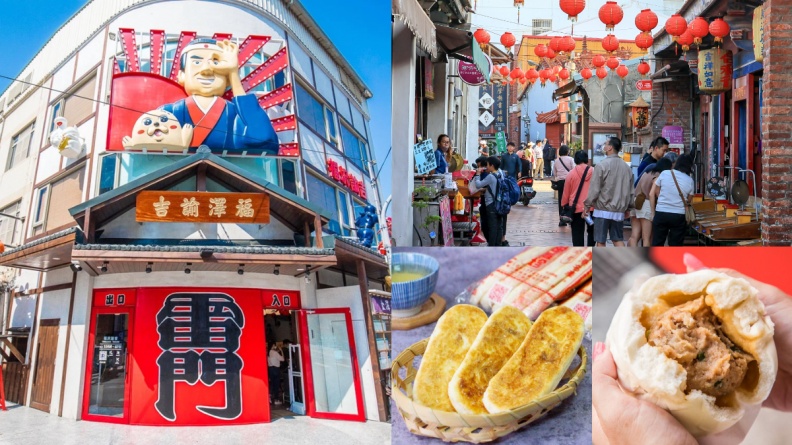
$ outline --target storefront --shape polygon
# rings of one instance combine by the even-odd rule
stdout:
[[[20,76],[48,88],[9,91],[0,96],[4,125],[0,144],[29,147],[30,157],[12,155],[0,183],[0,205],[10,202],[25,216],[12,247],[0,253],[0,266],[13,270],[13,285],[0,338],[6,391],[17,403],[71,419],[150,425],[213,425],[268,422],[289,415],[358,421],[386,421],[389,415],[384,376],[390,365],[387,315],[373,311],[371,292],[383,291],[388,268],[384,256],[354,236],[362,227],[376,231],[378,192],[371,178],[371,141],[366,101],[372,94],[299,2],[125,1],[108,4],[95,0],[88,3],[56,33]],[[267,363],[273,343],[284,359]]]

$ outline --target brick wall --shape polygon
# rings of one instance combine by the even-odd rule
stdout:
[[[510,85],[509,89],[508,102],[510,108],[513,104],[518,104],[517,108],[517,112],[513,113],[510,112],[508,116],[507,133],[507,141],[514,141],[519,150],[520,142],[522,141],[520,120],[521,118],[521,105],[520,107],[517,100],[518,92],[523,87],[516,82],[515,85]]]
[[[689,147],[691,134],[690,112],[691,108],[690,95],[690,84],[688,80],[676,79],[672,81],[662,83],[654,82],[651,101],[651,139],[661,136],[663,126],[681,126],[684,130],[685,147]],[[658,60],[656,66],[661,67],[673,62],[671,60]]]
[[[792,0],[769,0],[765,3],[764,26],[765,33],[764,38],[765,55],[764,62],[764,91],[762,112],[762,191],[763,219],[761,228],[763,244],[789,246],[792,241],[792,188],[788,187],[792,179],[792,77],[789,73],[789,69],[792,65],[792,25]]]

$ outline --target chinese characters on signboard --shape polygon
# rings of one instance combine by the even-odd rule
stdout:
[[[415,167],[418,174],[426,174],[435,169],[436,169],[436,162],[432,140],[428,139],[416,144],[413,146],[414,153]]]
[[[731,51],[720,49],[714,49],[700,50],[698,57],[699,70],[698,77],[698,85],[701,92],[707,94],[716,94],[731,90],[733,69],[733,56]]]
[[[229,223],[252,223],[265,224],[269,223],[269,195],[256,193],[225,193],[203,192],[159,191],[142,191],[137,195],[136,210],[136,222],[206,222]]]
[[[508,93],[507,86],[503,85],[488,85],[480,87],[479,99],[486,99],[486,105],[480,100],[479,116],[490,112],[492,117],[484,120],[479,119],[479,133],[482,134],[494,135],[497,131],[505,131],[507,123]]]
[[[159,369],[159,396],[154,408],[168,421],[176,421],[175,406],[177,382],[186,382],[189,386],[178,386],[187,391],[199,381],[209,387],[222,380],[225,387],[225,404],[221,406],[197,406],[197,410],[215,418],[229,420],[239,417],[242,411],[242,385],[241,372],[244,362],[237,352],[245,323],[242,311],[231,296],[219,293],[174,293],[167,297],[162,308],[157,314],[157,331],[160,337],[158,345],[162,351],[157,361]]]
[[[327,159],[327,165],[328,173],[334,180],[347,187],[354,193],[360,196],[361,198],[366,199],[367,196],[364,182],[356,179],[354,175],[348,172],[347,170],[332,159]]]

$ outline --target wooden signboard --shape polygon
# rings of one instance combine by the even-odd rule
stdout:
[[[243,223],[266,224],[270,222],[270,208],[269,195],[261,193],[227,193],[205,192],[165,191],[142,191],[137,195],[136,208],[136,222],[183,222],[206,223]]]

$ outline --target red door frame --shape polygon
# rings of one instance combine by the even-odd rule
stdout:
[[[130,424],[129,414],[130,404],[131,374],[129,370],[132,358],[131,354],[133,338],[132,332],[134,325],[134,306],[95,307],[94,305],[89,316],[90,326],[88,342],[89,347],[87,351],[85,379],[85,383],[83,394],[82,420],[121,424]],[[95,414],[89,414],[90,392],[92,369],[96,331],[96,316],[100,314],[127,314],[128,318],[127,347],[125,361],[125,380],[124,403],[124,413],[122,417],[118,418]]]
[[[300,343],[304,345],[301,349],[304,384],[306,391],[306,406],[308,416],[315,418],[335,420],[365,421],[362,388],[354,338],[354,333],[351,318],[350,308],[329,308],[327,309],[306,309],[297,311],[299,315]],[[308,330],[307,315],[318,314],[340,314],[345,314],[346,325],[351,356],[354,386],[355,385],[358,414],[344,414],[317,412],[316,406],[311,363],[310,340]]]

